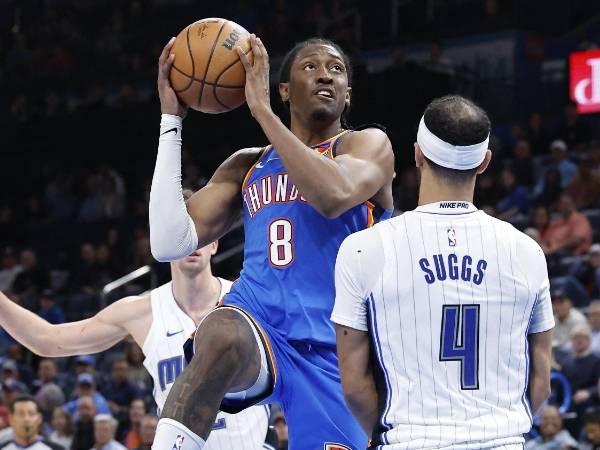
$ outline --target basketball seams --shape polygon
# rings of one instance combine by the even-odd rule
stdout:
[[[222,23],[220,28],[215,38],[208,58],[206,64],[205,71],[203,76],[203,80],[201,82],[201,87],[200,92],[198,98],[198,107],[201,108],[201,102],[205,84],[205,80],[210,66],[210,63],[217,45],[218,40],[224,28],[228,21],[224,20]],[[194,74],[195,76],[195,71]]]
[[[205,81],[204,84],[215,87],[227,89],[238,89],[245,88],[245,85],[229,85],[209,82]],[[193,81],[202,82],[202,80],[193,76],[191,76],[186,73],[174,65],[171,67],[178,72],[186,77],[190,78]],[[182,89],[184,90],[176,90],[176,92],[181,92],[186,89]]]
[[[216,101],[225,108],[228,109],[233,109],[229,107],[219,99],[218,94],[218,82],[220,78],[224,75],[224,73],[236,64],[241,64],[241,60],[238,58],[237,60],[231,63],[222,70],[215,80],[215,87],[213,87],[213,94]],[[247,56],[252,49],[251,45],[244,53]],[[246,86],[242,86],[243,89]]]

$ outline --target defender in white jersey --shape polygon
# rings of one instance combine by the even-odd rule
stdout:
[[[440,449],[523,448],[523,434],[531,429],[533,415],[549,394],[550,384],[551,330],[554,326],[545,258],[541,248],[531,239],[508,224],[487,215],[472,204],[476,175],[484,171],[492,155],[487,147],[490,125],[486,113],[470,101],[456,95],[434,100],[427,108],[420,124],[414,158],[422,174],[418,208],[348,237],[340,248],[336,265],[336,300],[332,318],[336,325],[340,369],[347,403],[372,438],[371,449]]]
[[[173,281],[156,288],[148,295],[127,297],[113,303],[90,319],[58,325],[52,325],[0,294],[0,325],[16,339],[36,354],[47,357],[70,356],[104,351],[130,334],[142,349],[145,356],[144,364],[154,380],[154,397],[160,410],[164,405],[171,386],[186,366],[183,345],[204,317],[219,304],[232,285],[230,281],[213,276],[210,267],[210,257],[218,250],[215,242],[171,264]],[[205,449],[216,450],[244,449],[255,450],[272,447],[264,443],[268,428],[269,410],[267,406],[254,406],[234,415],[219,412]]]

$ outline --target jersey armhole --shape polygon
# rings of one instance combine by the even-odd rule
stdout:
[[[147,349],[151,342],[153,334],[153,331],[155,327],[155,315],[152,292],[153,292],[159,288],[157,288],[148,294],[150,305],[150,315],[151,321],[146,335],[143,343],[141,347],[143,353],[146,359],[148,354]]]
[[[259,162],[261,161],[267,152],[267,151],[270,147],[270,144],[266,146],[262,148],[262,149],[258,154],[256,161],[251,165],[246,174],[241,185],[241,191],[243,192],[246,185],[251,176]]]

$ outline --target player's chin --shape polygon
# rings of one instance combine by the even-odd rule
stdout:
[[[333,120],[340,117],[341,113],[338,112],[338,108],[335,107],[335,105],[325,105],[314,108],[311,113],[311,119],[317,121],[324,121]]]

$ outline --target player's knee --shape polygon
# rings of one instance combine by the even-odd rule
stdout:
[[[208,349],[212,352],[219,352],[224,358],[228,357],[239,363],[253,354],[258,351],[253,332],[247,320],[243,317],[241,313],[235,310],[224,308],[219,308],[206,317],[198,329],[195,341],[195,354],[201,354]]]

